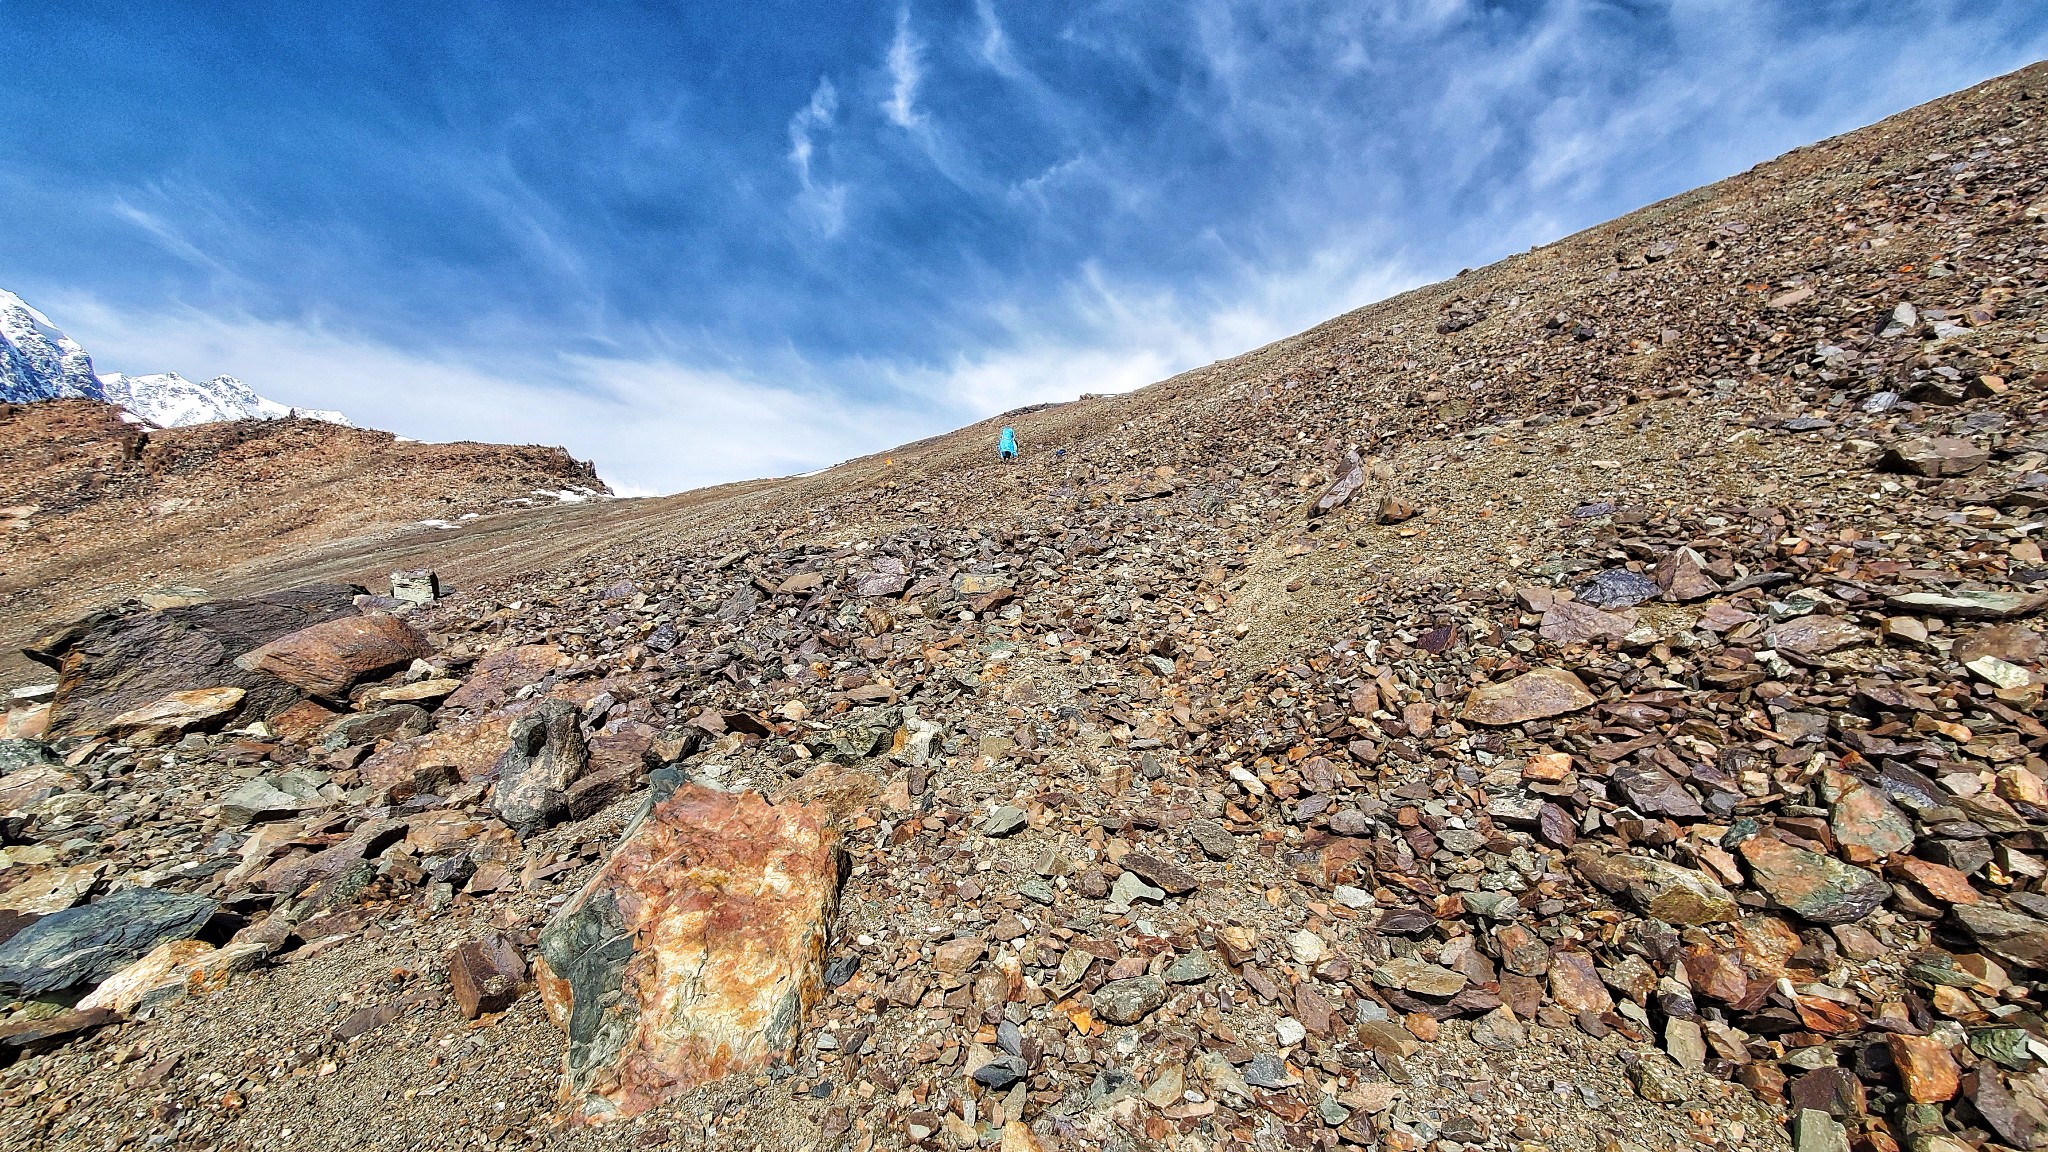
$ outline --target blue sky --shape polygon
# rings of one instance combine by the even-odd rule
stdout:
[[[647,492],[817,467],[1027,403],[1132,387],[1260,344],[1395,291],[1479,265],[2048,55],[2048,7],[2035,0],[1906,3],[1477,0],[884,4],[32,3],[0,0],[0,282],[46,311],[109,370],[238,375],[268,395],[416,437],[563,443],[626,491]]]

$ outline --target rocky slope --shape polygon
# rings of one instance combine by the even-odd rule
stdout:
[[[1013,414],[1025,460],[992,462],[994,422],[804,478],[561,521],[589,550],[413,608],[335,588],[95,618],[37,641],[60,673],[54,699],[17,708],[12,755],[1,904],[24,910],[0,968],[14,995],[0,1132],[35,1147],[316,1146],[1231,1148],[2038,1148],[2048,1127],[2048,764],[2039,624],[2048,586],[2037,538],[2048,475],[2048,278],[2048,68],[2036,67],[1140,393]],[[130,924],[111,956],[56,953]]]

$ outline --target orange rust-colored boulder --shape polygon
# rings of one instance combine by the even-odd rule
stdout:
[[[407,666],[412,660],[428,655],[431,650],[424,637],[404,621],[389,615],[342,617],[318,623],[273,640],[237,658],[236,664],[246,670],[266,672],[315,696],[339,700],[357,683]]]
[[[560,1096],[574,1114],[589,1122],[636,1115],[676,1094],[732,1073],[758,1071],[795,1050],[804,1014],[822,995],[822,964],[838,896],[843,858],[836,829],[821,806],[770,802],[759,793],[727,793],[688,783],[657,772],[648,801],[605,866],[543,929],[534,973],[544,1006],[569,1037]]]

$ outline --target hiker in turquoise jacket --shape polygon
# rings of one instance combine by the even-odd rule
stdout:
[[[1016,461],[1018,454],[1018,450],[1014,432],[1010,426],[1005,426],[1000,430],[998,449],[1000,459],[1006,463]]]

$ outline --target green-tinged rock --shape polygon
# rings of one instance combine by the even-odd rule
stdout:
[[[1795,1152],[1848,1152],[1849,1146],[1846,1129],[1827,1112],[1816,1109],[1802,1109],[1793,1125]]]
[[[1779,905],[1814,923],[1837,924],[1860,920],[1881,906],[1892,892],[1888,884],[1869,871],[1790,845],[1766,833],[1743,841],[1737,848],[1748,866],[1753,883]]]
[[[2022,1029],[2014,1027],[1993,1027],[1974,1030],[1967,1034],[1967,1044],[1972,1052],[2014,1071],[2024,1071],[2034,1064],[2027,1033]]]
[[[1831,769],[1823,774],[1822,792],[1830,807],[1830,828],[1845,859],[1858,864],[1873,863],[1912,847],[1916,839],[1913,822],[1878,790],[1849,775]]]
[[[1155,977],[1142,976],[1105,983],[1092,995],[1093,1013],[1109,1023],[1123,1025],[1135,1024],[1163,1004],[1167,995],[1165,984]]]
[[[1675,925],[1698,925],[1738,920],[1740,912],[1732,894],[1705,874],[1655,857],[1604,853],[1588,843],[1574,848],[1569,860],[1588,880],[1610,894],[1624,896],[1646,915]]]
[[[33,768],[56,765],[59,761],[41,741],[25,739],[0,740],[0,777]]]
[[[0,988],[25,996],[96,984],[169,941],[189,938],[199,932],[213,915],[217,904],[204,896],[137,888],[114,893],[96,902],[43,916],[0,944]]]
[[[2048,922],[1987,904],[1953,906],[1950,910],[1955,919],[1978,944],[1998,959],[2038,969],[2048,969]]]
[[[1656,1103],[1679,1103],[1686,1099],[1687,1094],[1680,1069],[1665,1056],[1652,1052],[1626,1065],[1627,1078],[1638,1095],[1645,1100]]]

